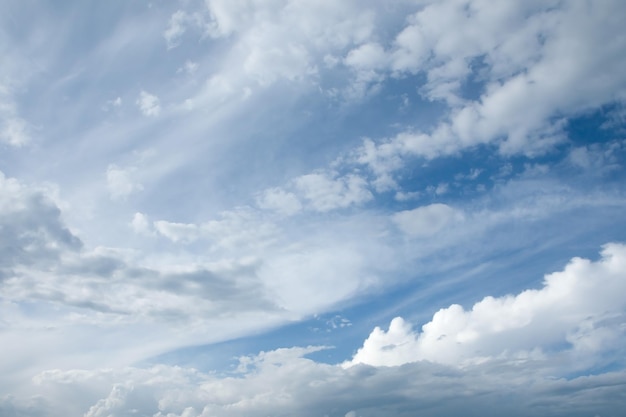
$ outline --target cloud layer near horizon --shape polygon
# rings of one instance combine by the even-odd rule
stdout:
[[[33,378],[34,391],[42,396],[27,400],[5,399],[0,405],[3,415],[35,416],[44,411],[48,415],[123,416],[136,414],[163,417],[298,415],[310,416],[379,415],[451,415],[471,406],[473,415],[576,415],[614,415],[614,405],[622,401],[626,375],[615,362],[616,371],[587,376],[575,375],[595,367],[606,368],[606,352],[612,352],[611,358],[623,357],[625,340],[623,295],[626,284],[626,245],[611,244],[604,248],[598,261],[575,258],[561,271],[546,275],[543,288],[497,298],[487,297],[466,312],[457,304],[438,311],[418,335],[413,332],[410,325],[400,318],[393,319],[388,332],[376,328],[350,362],[342,366],[319,363],[305,357],[328,347],[278,349],[239,359],[239,365],[227,375],[207,374],[194,369],[159,365],[144,369],[133,368],[92,370],[46,371]],[[510,401],[501,402],[503,395]],[[566,344],[566,349],[554,347]]]

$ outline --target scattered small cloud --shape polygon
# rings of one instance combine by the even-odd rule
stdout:
[[[397,201],[402,202],[416,200],[420,198],[421,194],[421,193],[416,191],[412,191],[408,192],[399,191],[395,193],[394,197]]]
[[[189,75],[193,75],[198,69],[199,67],[198,63],[191,61],[187,60],[184,65],[177,70],[178,73],[184,73]]]
[[[180,41],[180,37],[185,33],[187,24],[188,16],[183,10],[179,10],[172,14],[169,21],[168,26],[163,35],[166,41],[167,47],[169,49],[175,48],[179,45]]]
[[[136,102],[137,105],[144,116],[155,117],[159,115],[161,110],[160,101],[158,97],[142,90]]]
[[[285,215],[292,215],[297,213],[302,210],[302,204],[295,194],[283,190],[279,188],[272,188],[266,190],[257,197],[257,205],[262,209],[273,210]]]
[[[108,166],[106,173],[107,188],[110,196],[113,200],[119,200],[124,199],[136,192],[143,190],[143,185],[135,180],[133,179],[138,169],[134,167],[126,168],[121,168],[114,164]]]
[[[391,219],[400,230],[410,236],[419,237],[426,237],[433,236],[449,225],[455,222],[459,222],[463,220],[463,213],[445,204],[438,203],[425,206],[418,207],[414,209],[399,212],[392,215]]]
[[[329,320],[328,319],[326,323],[329,329],[329,330],[333,330],[340,329],[352,326],[352,322],[348,319],[340,315],[336,315]]]
[[[321,172],[304,175],[299,177],[294,180],[294,185],[297,190],[308,202],[313,209],[317,211],[324,212],[339,208],[345,208],[353,205],[357,205],[371,200],[373,196],[369,190],[368,185],[366,180],[360,176],[355,174],[350,174],[343,176],[337,176],[330,174]]]
[[[136,212],[133,217],[132,221],[130,223],[131,228],[135,233],[145,235],[149,235],[153,233],[150,223],[147,216],[140,212]]]
[[[31,129],[30,125],[26,120],[19,116],[17,106],[11,91],[9,87],[2,84],[0,79],[0,141],[10,146],[19,148],[29,143],[31,138],[30,133]]]

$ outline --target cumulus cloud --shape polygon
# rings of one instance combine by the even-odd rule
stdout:
[[[382,7],[374,3],[365,4],[352,0],[339,3],[325,2],[264,2],[241,0],[231,1],[211,0],[206,2],[205,19],[203,26],[210,37],[224,39],[233,44],[225,61],[233,64],[223,70],[218,78],[228,80],[229,85],[241,88],[265,88],[283,81],[298,83],[305,86],[318,84],[322,69],[332,56],[338,62],[345,52],[366,42],[376,30],[376,11]]]
[[[139,109],[144,116],[155,117],[159,115],[161,110],[160,101],[158,97],[149,93],[145,91],[141,91],[139,97],[136,102]]]
[[[228,417],[282,415],[345,417],[360,416],[369,417],[385,415],[394,417],[460,415],[470,409],[477,415],[493,416],[508,415],[518,417],[530,415],[561,416],[618,415],[623,403],[622,392],[626,383],[626,376],[622,371],[567,379],[551,377],[540,368],[526,368],[504,364],[474,365],[462,370],[425,362],[408,364],[401,367],[375,368],[362,365],[346,369],[333,365],[318,363],[305,356],[321,349],[320,347],[279,349],[239,358],[238,374],[223,376],[180,367],[160,366],[145,369],[131,368],[115,370],[53,370],[42,373],[34,378],[34,390],[40,394],[38,401],[29,403],[20,399],[10,398],[0,402],[0,411],[12,411],[29,417],[44,412],[51,417],[70,415],[102,416],[115,415],[146,415],[158,417],[207,417],[216,415]]]
[[[414,331],[411,325],[400,317],[393,319],[387,332],[377,327],[352,359],[351,364],[363,363],[379,366],[392,366],[423,360],[449,364],[465,364],[496,359],[518,360],[543,359],[566,346],[565,350],[582,368],[600,359],[600,353],[621,347],[625,337],[623,325],[626,315],[626,303],[621,295],[626,289],[626,244],[606,244],[601,253],[602,257],[597,262],[575,257],[563,270],[545,276],[543,287],[500,297],[486,297],[468,310],[456,304],[438,311],[429,322],[422,326],[421,332]]]
[[[49,90],[63,94],[41,97],[46,108],[79,85],[115,85],[124,98],[140,83],[126,66],[115,67],[123,50],[152,51],[151,47],[135,48],[142,36],[173,49],[193,29],[207,25],[199,50],[171,52],[182,60],[159,68],[196,74],[161,85],[159,96],[188,102],[190,113],[159,130],[145,118],[111,131],[105,124],[86,126],[91,117],[75,117],[83,130],[60,128],[48,137],[84,137],[106,156],[151,141],[161,158],[149,168],[169,187],[189,182],[189,203],[178,208],[179,200],[142,193],[141,207],[104,207],[87,221],[108,233],[88,235],[86,248],[65,222],[60,208],[44,193],[9,179],[4,181],[0,249],[0,325],[9,350],[2,363],[24,364],[36,359],[57,366],[54,354],[64,351],[69,359],[57,365],[66,370],[78,363],[136,363],[147,355],[194,343],[208,343],[258,332],[274,324],[340,308],[361,295],[387,289],[418,273],[481,262],[480,256],[502,243],[486,233],[497,227],[532,224],[581,207],[601,207],[592,213],[597,220],[608,206],[617,211],[625,206],[619,194],[574,192],[544,181],[500,186],[483,201],[428,204],[414,200],[436,196],[402,188],[411,162],[453,155],[484,145],[506,155],[538,155],[564,140],[567,119],[624,99],[622,2],[491,2],[482,0],[425,2],[208,0],[180,3],[180,7],[201,4],[207,23],[188,10],[174,12],[168,26],[131,23],[98,46],[110,60],[94,59],[106,74],[127,74],[128,86],[104,76],[91,83],[85,74],[96,74],[86,60],[40,61]],[[621,371],[583,378],[558,379],[573,361],[584,367],[622,340],[623,305],[611,297],[625,289],[606,278],[613,258],[622,258],[619,246],[608,246],[601,261],[574,261],[561,273],[576,279],[547,278],[544,288],[506,297],[486,298],[470,309],[454,306],[443,309],[419,331],[402,319],[393,320],[388,331],[373,332],[354,362],[405,365],[387,369],[358,364],[347,369],[306,359],[315,349],[280,350],[240,360],[248,371],[229,378],[170,366],[110,371],[52,371],[37,378],[48,404],[10,399],[0,400],[0,414],[90,415],[148,415],[168,417],[211,415],[326,415],[330,416],[457,415],[471,407],[479,415],[610,415],[615,408],[598,406],[620,401],[625,379]],[[246,114],[244,130],[270,136],[276,132],[257,128],[266,114],[284,114],[273,106],[283,99],[303,114],[334,100],[361,99],[387,86],[410,86],[410,110],[418,101],[415,91],[444,109],[432,129],[394,125],[395,117],[380,120],[389,138],[367,141],[327,169],[302,168],[307,174],[252,195],[256,207],[223,208],[210,191],[224,192],[223,171],[234,149],[248,149],[241,133],[228,124]],[[110,165],[105,175],[111,198],[124,199],[141,190],[145,169]],[[3,144],[19,145],[27,142],[29,123],[13,104],[0,108]],[[572,150],[569,161],[576,169],[591,170],[614,162],[591,145]],[[161,112],[160,98],[142,90],[135,102],[142,115],[156,118]],[[73,80],[54,80],[60,62],[84,62],[88,68]],[[77,204],[65,215],[72,220],[84,201],[101,201],[80,194],[92,185],[88,181],[65,188]],[[465,244],[472,260],[429,261]],[[431,194],[450,196],[458,187],[436,177]],[[27,176],[71,177],[43,164]],[[254,113],[240,103],[262,96],[267,112]],[[29,170],[35,166],[30,156],[15,162],[6,157],[12,171]],[[611,293],[604,294],[585,279],[595,275]],[[360,208],[377,197],[382,204],[364,214]],[[361,109],[349,108],[336,119],[352,119]],[[117,355],[120,345],[133,345],[133,355]],[[127,238],[130,217],[132,231],[155,239]],[[252,156],[281,155],[267,139],[267,154]],[[101,98],[114,96],[87,91],[83,96]],[[133,249],[100,247],[100,241]],[[565,402],[549,393],[571,393]],[[377,193],[393,191],[398,202]],[[349,326],[341,318],[328,326]],[[257,183],[273,183],[274,178],[261,177]],[[355,128],[344,134],[358,136],[363,131]],[[242,184],[228,178],[232,191]],[[592,301],[585,304],[579,284]],[[515,198],[502,198],[498,192],[515,194]],[[288,116],[289,129],[299,122]],[[596,306],[607,297],[605,311]]]
[[[298,212],[302,209],[302,205],[299,200],[294,194],[278,188],[272,188],[264,191],[257,199],[257,205],[262,209],[273,210],[286,215],[292,215]]]
[[[136,212],[133,217],[132,222],[131,220],[130,225],[134,232],[140,234],[148,234],[153,233],[151,229],[150,224],[146,215],[140,212]]]
[[[517,154],[538,155],[567,139],[564,130],[567,118],[602,106],[622,102],[626,89],[626,79],[621,69],[625,64],[623,51],[626,47],[626,36],[619,32],[615,11],[623,8],[623,3],[612,1],[586,6],[582,3],[536,2],[511,2],[502,5],[476,0],[466,4],[450,1],[428,3],[408,19],[409,24],[398,34],[390,47],[386,49],[388,68],[394,74],[423,73],[428,79],[419,89],[426,98],[445,102],[449,110],[448,116],[430,131],[407,130],[374,145],[367,140],[356,154],[356,161],[368,165],[381,181],[390,183],[390,173],[403,166],[405,158],[418,157],[429,159],[452,154],[484,144],[494,144],[505,155]],[[477,97],[467,97],[462,85],[478,76],[484,84]],[[386,62],[381,57],[375,62]]]
[[[368,189],[367,182],[360,176],[353,174],[338,177],[325,173],[313,173],[298,177],[294,181],[295,186],[300,193],[306,198],[313,209],[323,212],[339,208],[344,208],[371,200],[374,197]]]
[[[205,25],[210,37],[227,39],[233,45],[225,61],[232,64],[212,78],[228,86],[229,95],[240,97],[245,88],[272,85],[280,80],[294,82],[307,80],[331,95],[336,93],[352,99],[364,97],[373,86],[392,79],[423,75],[425,80],[414,83],[425,99],[444,103],[447,110],[436,128],[426,131],[407,130],[378,144],[376,151],[386,160],[415,156],[434,158],[485,144],[496,145],[502,154],[541,155],[566,138],[564,131],[566,119],[601,106],[624,101],[625,78],[622,73],[625,40],[620,30],[620,21],[614,17],[623,5],[614,0],[587,6],[581,3],[541,2],[512,2],[495,6],[483,0],[474,0],[466,4],[454,1],[426,2],[419,7],[400,5],[384,7],[373,2],[346,1],[339,5],[308,2],[261,2],[212,0],[206,2]],[[209,82],[194,102],[215,94],[214,82]],[[172,22],[182,21],[189,12],[177,11],[172,17]],[[184,25],[172,24],[172,34],[178,34]],[[355,76],[342,78],[345,70],[354,72]],[[326,80],[335,85],[338,78],[344,81],[327,89]],[[468,92],[467,85],[474,85],[475,91]],[[602,77],[594,68],[604,68]],[[387,26],[391,21],[398,25],[392,28]]]
[[[385,66],[386,62],[385,63],[386,57],[385,52],[381,45],[374,43],[366,43],[350,51],[345,59],[345,64],[358,70],[367,70],[381,68]]]

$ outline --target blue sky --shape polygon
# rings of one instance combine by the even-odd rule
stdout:
[[[292,415],[330,417],[475,415],[618,416],[624,408],[626,325],[626,70],[625,4],[620,1],[435,1],[217,0],[65,2],[9,0],[0,4],[0,354],[0,414],[4,416],[128,416],[179,417]]]

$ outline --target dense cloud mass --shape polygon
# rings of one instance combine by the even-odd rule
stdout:
[[[626,38],[624,1],[364,0],[190,0],[172,3],[143,1],[100,4],[25,0],[0,4],[0,330],[0,416],[169,417],[274,416],[619,416],[626,407],[626,300],[626,181]]]
[[[375,368],[361,365],[345,370],[336,366],[320,364],[299,356],[314,349],[293,348],[263,353],[247,360],[252,361],[255,371],[244,376],[238,375],[225,378],[218,378],[189,369],[165,367],[99,371],[51,371],[34,378],[40,390],[56,393],[51,402],[34,401],[21,405],[12,400],[4,401],[1,411],[18,415],[41,415],[58,416],[85,412],[85,417],[143,415],[165,417],[298,415],[307,416],[374,416],[378,415],[407,416],[419,414],[429,416],[462,414],[467,415],[564,415],[578,416],[593,415],[618,416],[611,404],[621,401],[626,380],[624,372],[611,372],[601,375],[568,379],[545,377],[540,369],[500,363],[474,366],[461,370],[424,362],[393,368]],[[70,402],[63,402],[72,391],[80,389],[84,393],[81,398],[72,397]],[[51,414],[43,410],[62,409],[65,414]]]
[[[591,263],[588,259],[574,258],[563,271],[545,276],[543,288],[497,298],[489,296],[476,303],[468,312],[458,304],[439,310],[430,321],[422,326],[422,331],[417,333],[400,317],[393,319],[387,332],[376,327],[353,358],[352,364],[362,363],[378,366],[395,366],[422,360],[461,365],[487,361],[495,357],[506,360],[521,360],[544,359],[560,346],[568,346],[560,353],[571,355],[573,368],[579,367],[583,369],[595,365],[594,360],[600,360],[605,350],[611,351],[624,345],[625,301],[621,295],[626,289],[626,245],[610,244],[603,249],[601,261]]]

